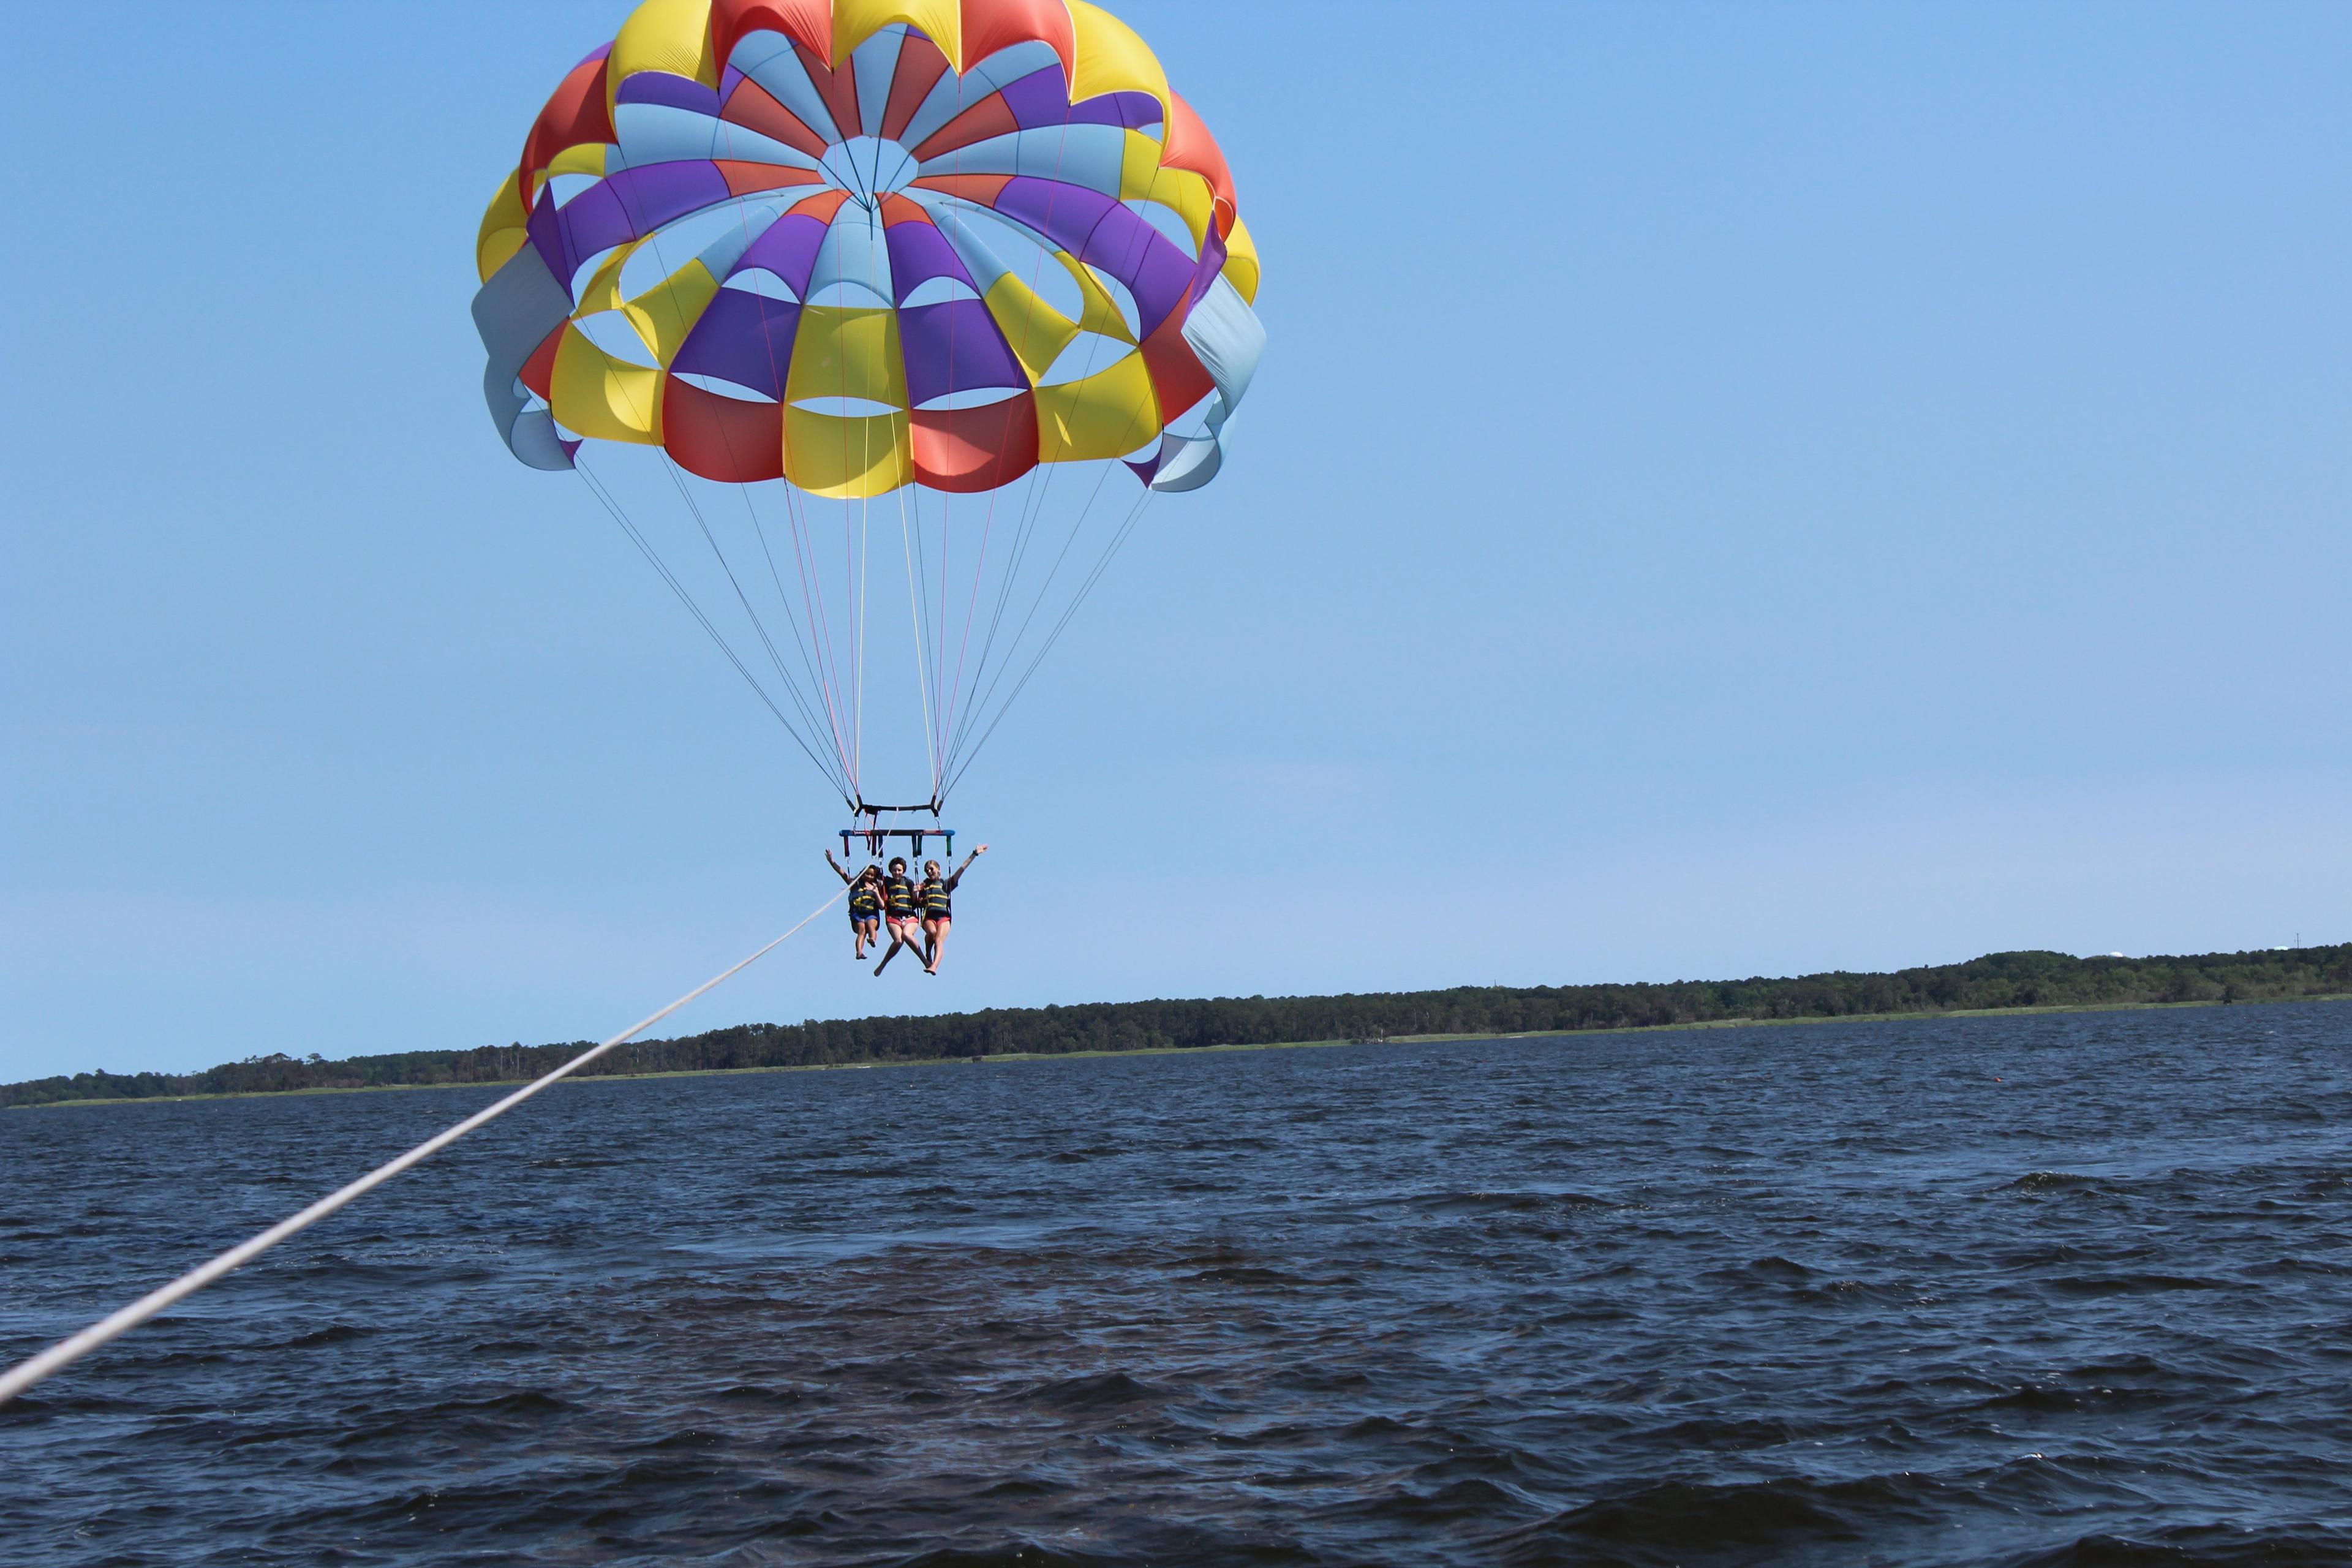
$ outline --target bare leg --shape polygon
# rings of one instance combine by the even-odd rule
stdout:
[[[943,919],[926,922],[925,929],[928,939],[925,967],[928,973],[936,973],[946,938],[952,921]]]
[[[877,977],[902,947],[912,948],[917,945],[907,934],[907,924],[894,921],[888,924],[892,941],[882,959],[876,966],[874,973]]]

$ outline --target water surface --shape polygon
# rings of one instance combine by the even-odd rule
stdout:
[[[0,1560],[9,1563],[1911,1564],[2352,1563],[2352,1006],[2300,1005],[594,1082],[552,1092],[0,1413]],[[476,1089],[9,1112],[0,1116],[0,1360],[30,1352],[487,1101]]]

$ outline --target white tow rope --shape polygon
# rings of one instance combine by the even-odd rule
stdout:
[[[820,916],[844,895],[838,891],[797,924],[743,960],[631,1026],[276,1225],[0,1375],[0,1405],[291,1237],[631,1039],[752,964]]]

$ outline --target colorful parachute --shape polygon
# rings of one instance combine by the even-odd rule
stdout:
[[[1245,389],[1264,337],[1251,309],[1259,269],[1222,153],[1139,37],[1109,14],[1081,0],[648,0],[551,98],[480,226],[476,318],[490,356],[485,389],[502,434],[525,463],[566,468],[578,437],[660,445],[689,472],[732,483],[782,478],[821,496],[877,496],[908,483],[966,493],[1004,485],[1039,463],[1125,458],[1158,489],[1191,489],[1215,473],[1223,425]],[[1050,292],[1034,283],[1040,255],[1069,281]]]
[[[853,806],[863,805],[874,515],[867,502],[896,494],[933,805],[1010,701],[1135,521],[1130,510],[1090,570],[1078,545],[1099,479],[1064,539],[1046,502],[1055,468],[1125,463],[1150,495],[1204,486],[1222,466],[1226,424],[1248,386],[1265,338],[1253,309],[1259,267],[1223,153],[1137,35],[1087,0],[644,0],[613,40],[571,69],[540,114],[479,227],[475,319],[488,354],[484,390],[499,434],[523,463],[582,477]],[[754,634],[734,639],[583,449],[657,453],[726,579],[716,600]],[[718,525],[684,476],[744,490],[748,525]],[[842,508],[843,552],[817,547],[824,504]],[[955,497],[987,497],[985,524],[954,511]],[[762,608],[745,584],[765,577],[778,595]],[[995,493],[1023,485],[1000,529]]]

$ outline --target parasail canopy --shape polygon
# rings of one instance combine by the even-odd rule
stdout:
[[[825,497],[877,496],[908,483],[967,493],[1011,483],[1038,463],[1126,458],[1159,489],[1194,489],[1216,470],[1223,422],[1244,393],[1264,338],[1252,310],[1259,268],[1222,152],[1135,33],[1087,0],[646,0],[607,45],[570,71],[541,113],[480,226],[476,317],[489,354],[485,391],[509,447],[533,467],[568,468],[578,438],[658,445],[689,472],[726,482],[782,479]]]
[[[1060,629],[1066,607],[1019,597],[1011,574],[1049,560],[1062,589],[1088,589],[1100,567],[1061,574],[1086,513],[1058,551],[1022,532],[1046,527],[1040,469],[1123,463],[1150,493],[1192,490],[1213,479],[1265,340],[1254,309],[1260,268],[1223,153],[1137,34],[1087,0],[644,0],[614,37],[563,75],[480,223],[474,316],[488,353],[484,389],[497,428],[517,458],[536,468],[579,468],[590,442],[659,453],[788,691],[774,697],[604,483],[591,485],[853,805],[861,801],[870,511],[860,505],[830,608],[809,505],[898,496],[934,803],[983,721],[982,684],[1007,622]],[[681,475],[725,487],[780,487],[801,604],[795,606],[755,502],[745,500],[793,636],[774,635]],[[956,496],[990,496],[989,527],[957,540]],[[1025,484],[1007,540],[994,534],[994,492]],[[960,628],[949,578],[974,574]],[[971,662],[975,617],[986,615],[987,651]],[[993,694],[1018,658],[1008,642]]]

